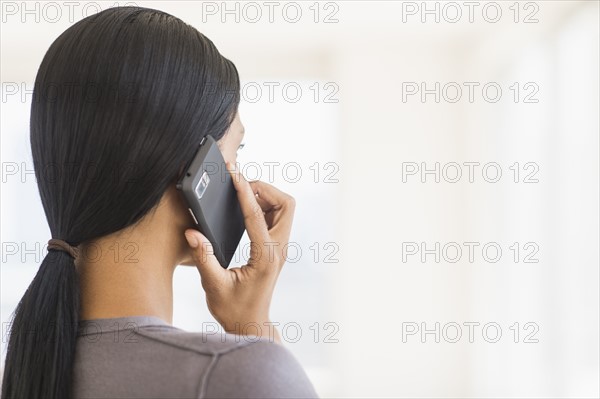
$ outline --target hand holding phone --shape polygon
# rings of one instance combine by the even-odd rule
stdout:
[[[287,249],[295,208],[295,201],[293,197],[264,182],[256,181],[249,183],[233,165],[228,165],[241,208],[250,240],[250,257],[246,266],[224,270],[210,249],[211,243],[204,235],[195,230],[189,229],[184,232],[192,250],[192,255],[200,273],[202,285],[206,293],[207,304],[211,313],[227,332],[241,334],[249,331],[255,335],[256,328],[248,330],[249,326],[258,324],[260,328],[259,335],[279,340],[277,330],[270,324],[269,311],[272,294],[278,277],[287,257]]]

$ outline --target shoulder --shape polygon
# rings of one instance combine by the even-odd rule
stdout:
[[[206,397],[267,398],[317,398],[318,396],[311,382],[300,364],[290,351],[283,345],[261,338],[218,355],[204,385],[204,393]]]

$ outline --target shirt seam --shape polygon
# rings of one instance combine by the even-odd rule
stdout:
[[[195,352],[200,354],[213,356],[227,353],[234,350],[245,347],[256,342],[239,342],[234,346],[222,349],[223,350],[216,350],[204,351],[200,349],[178,343],[169,342],[162,339],[151,334],[139,330],[135,333],[149,339],[165,344],[169,346],[187,350]]]
[[[201,382],[199,389],[199,391],[196,396],[200,399],[201,399],[205,398],[208,382],[209,377],[216,364],[220,358],[221,353],[214,353],[212,357],[211,361],[206,371],[202,377]]]
[[[232,352],[239,349],[249,348],[253,344],[260,342],[268,343],[266,341],[261,341],[259,340],[246,343],[246,345],[239,345],[234,347],[228,348],[229,349],[221,352],[214,353],[210,363],[206,371],[203,376],[197,397],[201,399],[205,398],[209,381],[209,376],[216,366],[218,362],[223,356]],[[279,346],[285,350],[287,349],[283,345],[273,342],[270,343],[273,345]]]
[[[123,329],[118,328],[120,329],[110,330],[106,330],[86,332],[80,332],[76,335],[79,336],[84,336],[100,334],[107,333],[112,333],[117,331],[134,330],[136,329],[134,328],[121,328]],[[165,328],[169,330],[173,330],[182,332],[186,332],[185,331],[173,326],[158,324],[147,324],[149,325],[145,325],[137,326],[138,330],[138,331],[143,328],[150,327],[160,327]]]

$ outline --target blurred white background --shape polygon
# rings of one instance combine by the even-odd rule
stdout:
[[[292,240],[303,254],[285,267],[273,300],[272,317],[283,325],[285,345],[299,358],[322,397],[599,397],[599,163],[599,9],[597,1],[406,2],[395,1],[275,2],[125,2],[167,11],[201,30],[239,69],[244,86],[241,116],[247,131],[246,146],[239,155],[246,176],[270,181],[298,199]],[[114,1],[87,3],[2,2],[1,54],[2,255],[1,284],[2,356],[4,360],[6,324],[44,255],[49,233],[31,167],[28,118],[33,80],[44,53],[53,40],[77,19],[115,5]],[[182,267],[176,273],[174,326],[197,331],[210,321],[196,269]]]

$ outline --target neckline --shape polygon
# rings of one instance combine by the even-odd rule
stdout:
[[[135,316],[128,316],[112,318],[102,318],[79,320],[78,325],[78,335],[88,335],[106,332],[110,332],[135,329],[141,327],[151,327],[149,326],[165,327],[171,329],[178,329],[159,317],[150,315],[137,315]]]

